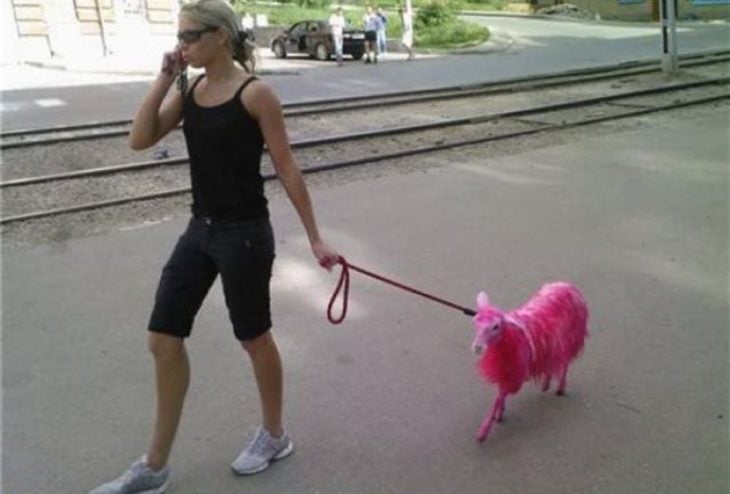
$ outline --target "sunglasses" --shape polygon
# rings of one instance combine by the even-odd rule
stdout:
[[[208,32],[214,32],[219,28],[217,27],[208,26],[204,28],[197,30],[188,30],[177,33],[177,38],[179,42],[189,44],[195,43],[201,39],[202,35]]]

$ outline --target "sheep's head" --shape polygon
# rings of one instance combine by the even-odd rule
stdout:
[[[472,345],[472,349],[476,355],[481,355],[486,350],[487,346],[497,341],[502,334],[504,325],[504,314],[498,309],[490,305],[488,295],[484,292],[480,292],[477,298],[477,313],[474,318],[475,332],[475,336]]]

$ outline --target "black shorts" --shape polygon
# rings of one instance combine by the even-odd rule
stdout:
[[[193,218],[177,243],[171,256],[162,271],[148,330],[184,338],[190,335],[194,319],[216,277],[220,273],[226,302],[236,338],[243,341],[255,338],[271,328],[269,285],[274,257],[274,239],[272,229],[268,218],[249,221],[215,221]]]
[[[375,31],[366,31],[365,34],[365,40],[369,42],[375,42],[377,39],[377,32]]]

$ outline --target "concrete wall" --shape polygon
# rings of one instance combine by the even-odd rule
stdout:
[[[5,65],[17,62],[18,42],[18,37],[11,0],[0,0],[0,64]]]
[[[657,20],[659,16],[659,0],[538,0],[526,1],[512,1],[511,9],[526,11],[531,7],[536,8],[550,6],[562,3],[569,3],[598,13],[604,20]],[[708,20],[719,19],[730,20],[730,2],[724,3],[718,3],[726,0],[677,0],[679,20]]]
[[[570,3],[598,12],[602,19],[631,20],[657,20],[659,16],[659,0],[625,0],[621,2],[617,0],[570,0]],[[690,0],[677,0],[678,16],[679,20],[693,20],[728,19],[730,15],[730,3],[723,5],[706,5]]]
[[[132,56],[152,50],[159,52],[174,45],[178,8],[178,0],[1,0],[3,4],[2,38],[3,46],[0,62],[4,64],[28,61],[39,61],[55,58],[71,59],[94,58],[112,54],[118,54]]]

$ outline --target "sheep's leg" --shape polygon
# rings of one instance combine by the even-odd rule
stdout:
[[[496,420],[499,423],[503,422],[503,418],[505,411],[506,403],[506,399],[507,398],[503,399],[497,413]]]
[[[480,427],[476,438],[478,442],[483,442],[488,436],[492,425],[495,419],[498,414],[499,409],[504,407],[504,402],[506,398],[506,393],[500,393],[496,399],[494,403],[491,411],[484,419]]]
[[[546,392],[549,390],[551,381],[551,376],[548,374],[543,377],[542,387],[541,390],[542,392]]]
[[[560,377],[560,380],[558,388],[556,394],[560,396],[564,395],[565,394],[565,390],[567,383],[567,379],[568,365],[566,365],[562,370]]]

